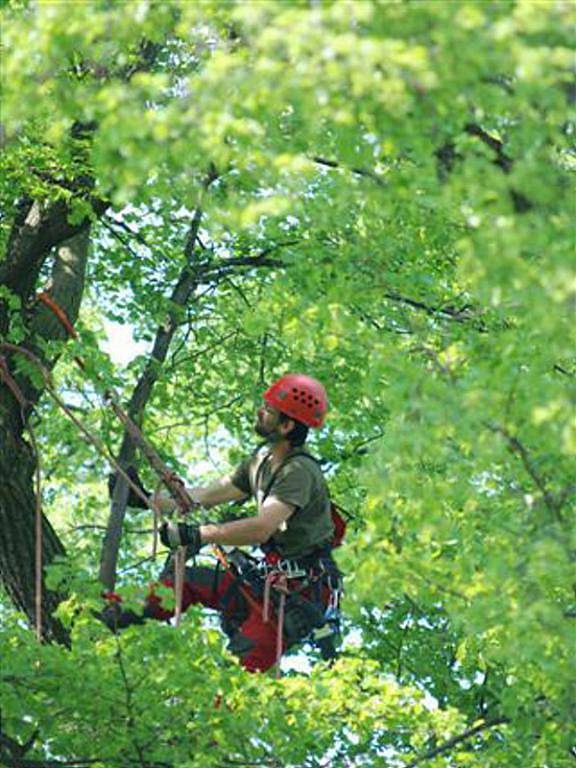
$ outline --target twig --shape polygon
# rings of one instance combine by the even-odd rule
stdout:
[[[311,159],[315,163],[319,165],[333,169],[347,171],[356,175],[368,178],[375,182],[380,186],[384,186],[384,180],[371,170],[359,167],[348,167],[336,161],[314,155]]]
[[[149,244],[142,234],[138,231],[133,230],[123,221],[112,217],[110,213],[107,213],[103,219],[101,220],[105,227],[116,237],[125,244],[127,242],[115,231],[115,227],[121,228],[133,238],[147,249],[151,253],[157,250]]]
[[[415,760],[408,764],[405,768],[414,768],[423,762],[450,751],[455,746],[484,731],[497,726],[505,724],[509,722],[508,718],[500,717],[490,720],[486,720],[473,727],[470,728],[461,734],[450,739],[437,747],[432,749],[416,758]]]
[[[466,123],[465,130],[468,134],[478,138],[491,149],[494,151],[496,156],[494,162],[497,165],[507,174],[511,171],[514,163],[513,159],[506,154],[504,150],[504,143],[500,140],[494,137],[488,132],[476,123]]]
[[[462,323],[463,323],[475,318],[471,313],[471,307],[467,304],[458,309],[448,306],[433,306],[421,301],[409,298],[393,292],[388,292],[383,295],[388,300],[404,304],[412,308],[424,311],[431,316],[439,316]]]
[[[86,524],[84,525],[73,526],[69,528],[70,532],[74,533],[79,532],[85,530],[92,530],[105,531],[107,526],[101,525],[94,525]],[[129,535],[148,535],[153,533],[153,528],[147,529],[134,529],[126,528],[125,533]]]
[[[557,372],[572,378],[574,378],[575,374],[575,373],[568,370],[559,364],[555,364],[552,369]]]
[[[131,565],[119,570],[118,573],[122,575],[128,572],[136,569],[148,562],[154,561],[156,559],[154,555],[151,555],[147,557],[136,562]]]
[[[134,260],[140,260],[140,255],[135,251],[127,240],[118,232],[103,218],[101,222],[107,231],[116,239],[120,242],[123,247],[127,249],[127,250]]]
[[[548,489],[546,480],[537,470],[526,448],[517,437],[513,435],[505,428],[499,425],[487,424],[490,430],[503,436],[512,452],[518,455],[527,473],[531,478],[541,493],[545,503],[550,512],[555,516],[558,522],[563,522],[560,506],[557,502],[552,492]]]

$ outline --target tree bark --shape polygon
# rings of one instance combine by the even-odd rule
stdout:
[[[4,588],[16,607],[24,613],[32,624],[35,619],[35,511],[34,474],[37,460],[29,442],[22,435],[21,424],[15,424],[19,419],[18,409],[9,401],[10,394],[4,386],[0,394],[0,575]],[[43,588],[42,612],[43,618],[42,636],[46,639],[66,642],[66,631],[52,615],[61,599],[61,595]],[[46,517],[42,517],[43,563],[47,564],[65,553],[63,546]]]

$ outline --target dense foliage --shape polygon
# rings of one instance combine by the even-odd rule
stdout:
[[[122,430],[99,395],[113,385],[125,402],[152,369],[155,387],[143,410],[143,429],[166,459],[192,483],[223,473],[253,445],[252,415],[266,381],[289,370],[303,370],[327,383],[331,415],[313,448],[325,461],[334,495],[356,518],[338,559],[346,575],[346,629],[342,658],[332,667],[294,662],[281,680],[243,673],[199,610],[189,611],[179,629],[152,623],[112,636],[92,615],[99,605],[98,562],[109,511],[105,463],[48,396],[41,397],[32,416],[44,473],[43,508],[68,553],[49,567],[45,588],[64,596],[57,611],[70,643],[38,645],[29,624],[5,596],[2,603],[0,763],[12,766],[333,766],[560,768],[576,760],[574,458],[576,452],[573,235],[575,159],[573,5],[562,0],[493,2],[256,0],[180,2],[94,0],[84,3],[11,1],[3,9],[2,199],[0,281],[0,327],[5,341],[28,342],[51,363],[62,398],[117,454]],[[47,340],[34,317],[36,292],[58,278],[59,250],[68,237],[90,232],[90,249],[76,294],[79,341]],[[148,513],[127,512],[117,578],[127,599],[137,603],[160,564],[151,562]],[[167,356],[151,368],[149,353],[115,366],[102,350],[111,321],[128,328],[149,351],[170,318],[174,331]],[[34,251],[11,284],[17,236],[34,210],[60,224],[66,238]],[[175,287],[189,277],[192,283],[184,304],[176,301]],[[35,372],[20,361],[14,369],[24,381]],[[78,352],[87,361],[85,374],[73,362]],[[142,474],[149,486],[157,481],[143,463]]]

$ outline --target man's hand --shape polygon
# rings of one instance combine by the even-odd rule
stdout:
[[[188,549],[188,554],[191,556],[199,552],[203,544],[200,533],[200,527],[197,525],[188,525],[183,522],[164,522],[160,527],[160,538],[162,543],[170,549],[175,549],[180,546],[186,546]]]

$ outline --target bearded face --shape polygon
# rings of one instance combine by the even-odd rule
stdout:
[[[256,433],[270,443],[274,443],[283,439],[284,435],[280,428],[281,425],[280,412],[266,403],[257,410],[257,413],[254,428]]]

